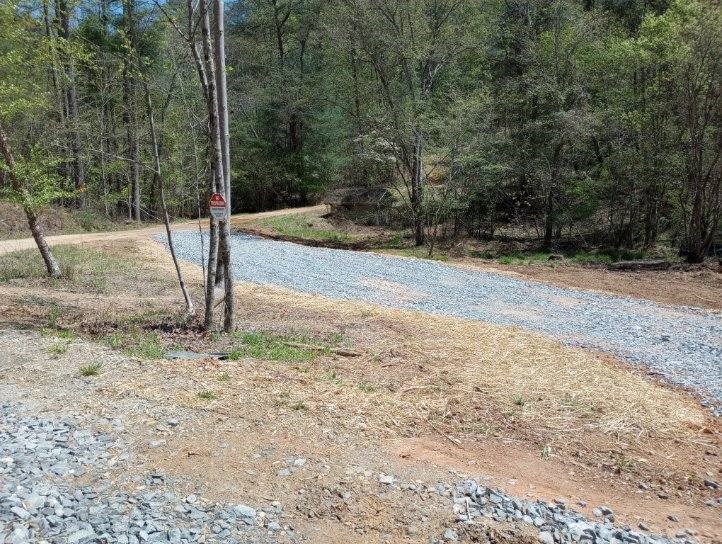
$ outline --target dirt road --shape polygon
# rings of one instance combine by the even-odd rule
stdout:
[[[93,244],[115,240],[127,240],[147,238],[164,232],[164,227],[161,223],[147,227],[116,231],[46,236],[47,241],[51,246],[67,244],[78,245]],[[247,221],[295,213],[317,213],[326,209],[324,205],[277,210],[252,214],[239,214],[232,216],[231,223],[234,227],[241,226]],[[0,240],[0,255],[35,247],[35,242],[33,238],[24,238],[20,239]],[[198,221],[175,222],[172,226],[173,231],[192,229],[198,229]],[[201,224],[206,227],[208,221],[204,219]]]

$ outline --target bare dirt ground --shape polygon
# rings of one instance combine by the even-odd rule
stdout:
[[[496,263],[467,259],[452,260],[451,264],[458,264],[482,270],[511,274],[522,278],[572,288],[590,290],[649,300],[664,304],[698,307],[717,311],[722,310],[722,273],[709,268],[686,271],[679,270],[626,272],[609,270],[600,266],[585,266],[572,264],[552,265],[537,264],[525,265],[504,265]]]
[[[622,363],[515,329],[425,315],[247,285],[238,286],[239,330],[303,336],[313,343],[338,343],[362,355],[352,358],[328,352],[282,360],[266,354],[247,354],[233,361],[167,361],[159,358],[165,349],[229,350],[237,341],[176,326],[181,307],[168,254],[149,237],[153,230],[53,239],[53,243],[78,242],[110,262],[95,268],[93,290],[78,286],[85,270],[77,268],[74,280],[21,279],[0,285],[0,364],[5,398],[45,409],[122,418],[139,461],[137,470],[163,470],[214,499],[263,503],[280,500],[294,524],[314,542],[420,542],[438,534],[453,521],[450,499],[434,493],[411,494],[378,484],[379,473],[393,474],[399,481],[454,484],[468,474],[518,495],[587,501],[586,513],[601,503],[613,507],[618,522],[634,526],[642,520],[655,531],[673,535],[681,527],[693,527],[702,541],[715,542],[721,539],[718,508],[704,505],[716,496],[702,481],[720,478],[720,425],[691,396],[657,383]],[[81,378],[77,368],[92,361],[105,361],[103,373],[93,378]],[[199,301],[201,276],[195,266],[182,265]],[[282,471],[298,458],[307,459],[303,466]],[[165,424],[170,416],[181,420],[177,427]],[[0,253],[14,250],[0,243]]]

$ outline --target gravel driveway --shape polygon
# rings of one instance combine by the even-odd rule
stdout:
[[[316,248],[239,234],[233,237],[232,247],[235,275],[238,279],[259,284],[266,284],[334,298],[364,301],[390,307],[416,310],[508,326],[516,326],[550,336],[570,345],[598,349],[644,366],[674,383],[692,387],[713,404],[722,402],[722,317],[712,312],[684,307],[664,306],[653,302],[560,287],[517,279],[501,274],[467,270],[431,261],[388,256],[362,252]],[[200,246],[198,232],[180,230],[174,237],[179,257],[200,264]]]

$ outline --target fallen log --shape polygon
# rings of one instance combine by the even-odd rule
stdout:
[[[667,270],[672,266],[671,262],[663,260],[631,260],[629,261],[621,261],[609,264],[608,267],[610,270],[623,271],[654,271]]]

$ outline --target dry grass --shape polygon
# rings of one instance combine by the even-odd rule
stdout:
[[[349,405],[379,410],[379,405],[396,420],[417,421],[422,419],[443,425],[451,432],[464,434],[518,422],[540,434],[599,432],[629,441],[647,436],[664,437],[681,436],[687,428],[705,426],[707,414],[684,393],[662,386],[627,368],[584,350],[571,348],[539,335],[512,328],[433,316],[415,312],[391,310],[350,302],[341,305],[322,298],[257,287],[245,291],[242,300],[251,300],[268,309],[288,307],[292,301],[297,311],[325,317],[329,322],[342,323],[368,322],[367,329],[382,329],[393,334],[391,338],[364,338],[363,328],[355,340],[367,344],[368,356],[350,362],[344,370],[352,374],[354,382],[376,383],[395,378],[396,384],[384,384],[369,395],[354,387],[331,393],[346,398]]]
[[[525,443],[530,448],[570,457],[584,450],[586,463],[607,463],[611,452],[621,450],[630,455],[663,446],[676,453],[700,450],[695,441],[714,442],[718,438],[700,435],[700,429],[711,428],[716,433],[717,423],[687,394],[665,387],[610,359],[517,329],[392,309],[245,284],[238,286],[239,329],[319,339],[340,335],[363,356],[350,358],[326,353],[310,359],[266,360],[260,355],[222,363],[155,363],[160,373],[182,373],[188,388],[170,391],[154,374],[127,377],[114,383],[114,389],[184,406],[231,415],[257,409],[285,425],[300,418],[330,425],[339,432],[359,433],[376,440],[382,437],[441,436],[454,444],[469,443],[498,435]],[[163,250],[155,242],[139,240],[101,246],[100,251],[133,256],[145,262],[145,273],[155,278],[165,275],[166,283],[154,282],[152,296],[139,297],[138,276],[129,274],[127,292],[113,293],[125,302],[120,306],[109,296],[88,301],[60,290],[43,292],[68,307],[72,301],[74,314],[68,314],[68,323],[82,331],[103,335],[108,324],[131,321],[138,326],[172,318],[181,309],[171,265]],[[157,338],[164,349],[179,343],[183,348],[210,351],[226,346],[230,339],[160,330]],[[652,471],[685,474],[687,459],[661,459]],[[182,265],[198,298],[201,275],[195,265]],[[110,283],[119,290],[124,285],[123,268]],[[213,391],[214,399],[198,396],[203,391]]]

